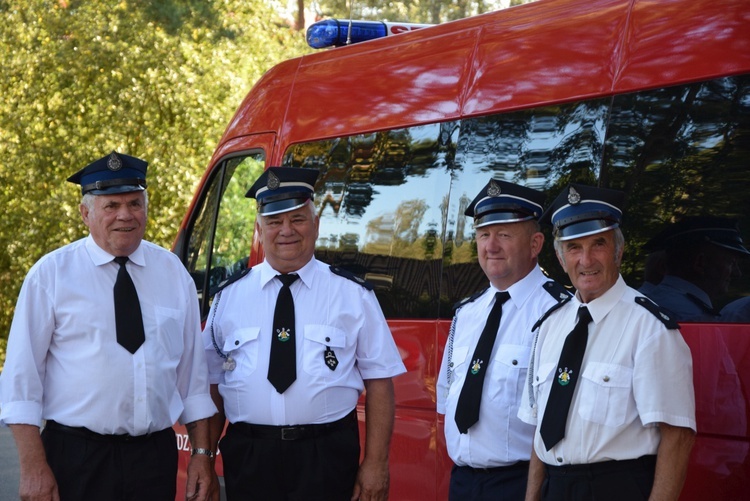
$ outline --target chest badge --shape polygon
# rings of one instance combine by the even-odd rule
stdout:
[[[483,361],[479,359],[477,359],[472,363],[471,368],[471,374],[475,375],[479,373],[481,370],[481,365]]]
[[[324,361],[326,365],[331,371],[335,370],[339,363],[336,356],[334,351],[329,347],[327,345],[324,355]]]
[[[573,371],[566,367],[564,368],[558,368],[559,373],[557,377],[559,385],[565,386],[571,382]]]
[[[283,328],[278,331],[277,338],[280,342],[288,342],[291,337],[291,330],[285,329],[287,328]]]

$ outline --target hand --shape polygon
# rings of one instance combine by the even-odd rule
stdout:
[[[382,462],[369,461],[365,459],[359,468],[355,485],[351,501],[387,501],[389,494],[389,478],[388,461]]]
[[[186,490],[186,501],[208,501],[218,499],[218,482],[211,458],[205,455],[197,454],[191,457],[188,467]]]
[[[22,465],[19,486],[19,498],[23,501],[60,501],[57,484],[49,465],[45,462],[27,466]]]

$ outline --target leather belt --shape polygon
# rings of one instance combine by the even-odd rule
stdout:
[[[355,409],[343,418],[330,423],[288,426],[278,426],[253,424],[242,422],[232,423],[229,425],[241,433],[252,438],[271,439],[287,441],[301,440],[324,436],[336,430],[357,426],[357,414]]]
[[[172,430],[170,428],[157,432],[136,436],[125,434],[100,434],[83,427],[74,427],[63,425],[52,420],[47,420],[44,428],[47,430],[64,433],[77,436],[85,439],[103,442],[130,443],[141,442],[149,440],[160,434]]]
[[[493,467],[482,468],[478,467],[465,466],[454,466],[458,469],[461,469],[478,473],[497,473],[505,471],[526,470],[529,468],[530,461],[519,461],[509,465]]]

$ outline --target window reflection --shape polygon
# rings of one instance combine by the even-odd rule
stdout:
[[[391,318],[450,318],[452,304],[488,285],[477,263],[472,223],[462,212],[491,176],[545,191],[550,202],[569,181],[623,190],[627,193],[624,226],[627,242],[622,272],[627,283],[638,288],[644,280],[647,252],[641,247],[666,225],[687,216],[711,215],[737,219],[742,236],[750,230],[750,198],[746,194],[750,173],[750,92],[747,75],[682,86],[444,123],[332,139],[292,146],[283,157],[285,166],[317,168],[322,172],[316,187],[316,202],[321,218],[321,233],[316,252],[321,260],[342,266],[374,282],[385,313]],[[750,294],[750,277],[738,274],[714,307],[719,309],[730,301]],[[554,255],[549,237],[539,264],[557,280],[568,283]],[[737,260],[737,271],[744,271],[748,260]]]

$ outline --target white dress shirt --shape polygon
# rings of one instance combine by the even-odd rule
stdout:
[[[333,273],[325,263],[313,259],[296,273],[301,277],[291,285],[295,308],[297,378],[283,394],[279,394],[267,379],[274,309],[281,282],[275,278],[278,273],[265,261],[251,270],[246,276],[222,290],[214,299],[203,333],[208,361],[211,384],[217,384],[224,401],[225,413],[228,421],[272,425],[290,425],[328,423],[344,417],[355,408],[366,379],[389,378],[405,372],[405,367],[374,293],[353,281]],[[326,348],[333,350],[338,363],[333,371],[325,362]],[[236,367],[232,370],[226,370],[220,352],[234,360]]]
[[[56,250],[40,259],[30,270],[20,292],[10,333],[5,367],[0,378],[0,423],[41,425],[43,419],[51,419],[68,426],[83,427],[102,434],[123,434],[140,435],[169,428],[178,420],[186,424],[212,415],[217,411],[209,395],[205,357],[200,337],[200,321],[194,283],[177,257],[170,252],[143,240],[126,265],[139,295],[146,340],[133,355],[116,342],[113,289],[119,268],[112,256],[97,246],[91,236]]]
[[[627,286],[620,276],[615,285],[600,297],[586,304],[593,320],[589,327],[589,335],[581,372],[567,420],[565,437],[548,452],[537,429],[534,440],[535,452],[543,462],[552,465],[583,464],[612,460],[625,460],[656,454],[660,437],[657,423],[663,422],[675,426],[696,429],[695,410],[691,352],[678,330],[670,330],[652,313],[634,301],[641,294]],[[519,417],[530,424],[541,424],[551,386],[557,384],[556,369],[565,339],[576,323],[577,312],[582,303],[576,298],[551,314],[539,328],[532,389],[536,407],[529,404],[529,385],[525,387]]]
[[[437,396],[437,411],[445,415],[445,434],[448,453],[456,465],[484,468],[510,465],[518,461],[529,461],[534,427],[519,420],[517,415],[523,390],[525,385],[534,335],[531,330],[534,323],[558,301],[541,287],[550,280],[536,266],[527,276],[508,288],[510,298],[503,306],[500,328],[493,347],[492,355],[482,393],[479,421],[470,428],[466,434],[460,434],[454,419],[460,393],[475,349],[498,290],[492,287],[475,300],[460,307],[456,314],[453,339],[448,339],[449,347],[445,350],[438,379]],[[449,357],[453,363],[449,382],[448,369]]]

